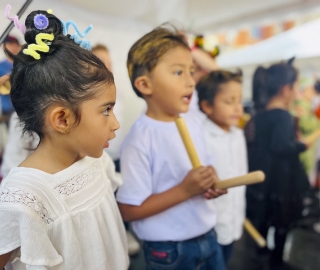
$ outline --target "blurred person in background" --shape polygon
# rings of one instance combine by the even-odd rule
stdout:
[[[316,131],[320,127],[320,123],[318,119],[312,106],[312,102],[316,96],[315,87],[314,89],[315,80],[313,75],[309,73],[301,73],[299,80],[299,87],[297,92],[296,97],[292,104],[291,108],[291,112],[297,119],[297,127],[298,136],[302,138],[306,137]],[[314,174],[312,173],[316,163],[316,149],[318,141],[313,142],[307,150],[300,154],[300,159],[303,165],[306,172],[309,177],[310,182],[313,182],[313,179],[310,179]]]
[[[20,51],[21,47],[19,42],[16,37],[11,36],[7,36],[5,40],[4,39],[4,43],[3,47],[6,47],[9,51],[15,55]],[[2,114],[5,115],[11,114],[14,111],[9,94],[8,92],[5,96],[3,93],[0,95],[1,99],[1,104]],[[13,63],[12,59],[8,56],[6,56],[6,59],[1,62],[0,63],[0,76],[2,76],[11,73],[12,67],[13,67]],[[6,118],[6,121],[8,121],[8,118]]]
[[[317,117],[320,119],[320,81],[318,78],[315,82],[314,87],[315,91],[315,95],[312,102],[312,107],[315,112]]]
[[[199,35],[194,38],[189,38],[186,35],[186,39],[191,49],[191,53],[193,61],[194,67],[194,71],[192,76],[196,84],[206,75],[210,72],[214,71],[219,69],[215,59],[218,55],[219,51],[216,46],[204,46],[205,38],[201,35]],[[190,110],[186,113],[190,116],[194,116],[198,121],[203,122],[207,116],[199,109],[198,100],[198,94],[195,88],[191,101],[189,109]]]
[[[239,120],[243,113],[242,100],[242,75],[241,70],[235,73],[225,70],[216,70],[204,76],[196,86],[198,92],[199,104],[200,108],[207,116],[203,123],[203,127],[208,151],[214,158],[214,167],[218,175],[219,179],[227,179],[247,174],[248,170],[247,159],[247,154],[245,138],[242,130],[237,127]],[[241,238],[245,216],[245,186],[228,188],[228,194],[215,199],[214,202],[217,214],[217,219],[215,227],[218,241],[221,247],[225,263],[227,265],[233,250],[234,242]]]
[[[256,113],[246,126],[245,133],[248,150],[249,171],[262,170],[266,176],[264,183],[247,186],[246,196],[247,200],[247,216],[262,235],[266,237],[270,226],[275,228],[274,238],[275,248],[270,253],[270,270],[283,269],[282,257],[285,240],[291,224],[302,217],[303,203],[303,198],[310,189],[308,177],[298,156],[310,146],[297,139],[293,116],[288,111],[290,105],[294,99],[298,84],[298,71],[292,66],[293,58],[286,63],[279,63],[266,68],[258,67],[254,74],[253,83],[253,99]],[[260,255],[269,254],[268,249],[258,249],[257,251]]]
[[[9,93],[11,88],[9,80],[7,80],[0,86],[0,165],[2,160],[3,151],[8,139],[8,123],[12,113],[14,112],[14,110]],[[18,39],[12,36],[8,36],[5,38],[2,48],[6,47],[9,51],[16,55],[20,50],[21,47]],[[12,60],[8,55],[4,60],[0,62],[0,76],[10,74],[13,66],[13,62]]]

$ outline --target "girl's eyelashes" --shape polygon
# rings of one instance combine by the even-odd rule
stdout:
[[[179,75],[179,77],[182,73],[182,71],[180,70],[174,72],[175,75]]]
[[[106,108],[106,109],[103,113],[104,115],[109,116],[109,112],[111,111],[113,107],[110,107]]]
[[[233,101],[227,100],[224,102],[229,105],[232,105],[233,103]]]

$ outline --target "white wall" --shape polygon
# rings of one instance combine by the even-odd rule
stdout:
[[[113,64],[113,68],[118,94],[117,104],[115,108],[115,112],[119,119],[122,128],[117,132],[117,138],[111,142],[111,151],[119,145],[124,136],[128,131],[132,124],[145,108],[145,104],[143,100],[137,97],[133,91],[127,74],[126,63],[127,54],[132,44],[145,33],[152,28],[131,19],[122,19],[115,17],[105,16],[101,14],[96,14],[77,8],[74,6],[66,4],[63,0],[59,1],[47,0],[34,0],[28,9],[22,17],[23,22],[30,12],[34,10],[46,10],[50,8],[56,16],[65,21],[72,20],[78,25],[81,30],[84,30],[88,25],[92,24],[93,28],[86,38],[90,41],[93,46],[97,43],[101,43],[107,45],[110,50]],[[0,0],[0,14],[4,14],[5,7],[9,3],[12,7],[11,15],[15,15],[23,4],[23,0]],[[0,32],[2,33],[9,23],[5,16],[0,16]],[[22,34],[17,29],[13,29],[12,34],[18,38],[22,42],[24,42]],[[0,50],[0,59],[4,58],[3,50]]]

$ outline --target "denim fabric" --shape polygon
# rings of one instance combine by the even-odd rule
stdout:
[[[222,252],[220,246],[217,242],[215,230],[214,229],[201,236],[189,240],[178,242],[156,242],[144,241],[144,251],[148,270],[221,270],[225,270],[225,267]]]
[[[232,244],[226,245],[220,245],[221,247],[222,252],[225,264],[226,266],[228,263],[232,253],[233,247],[234,242],[230,243]]]

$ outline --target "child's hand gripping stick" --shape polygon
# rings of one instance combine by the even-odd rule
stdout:
[[[186,125],[183,118],[178,117],[175,121],[177,127],[185,147],[193,167],[193,168],[197,168],[201,166],[201,163],[189,133]],[[215,184],[213,188],[224,189],[237,186],[243,185],[247,185],[262,182],[264,181],[265,177],[264,173],[261,171],[256,171],[243,176],[233,178],[221,181]],[[245,218],[244,227],[257,243],[261,247],[266,246],[266,241],[254,227],[248,219]]]
[[[264,173],[261,171],[256,171],[243,176],[233,178],[221,181],[215,184],[213,188],[221,189],[225,189],[229,188],[243,185],[247,185],[256,183],[263,182],[265,177]],[[181,137],[193,167],[193,168],[197,168],[201,166],[201,163],[198,156],[187,128],[183,118],[178,117],[175,121]]]

